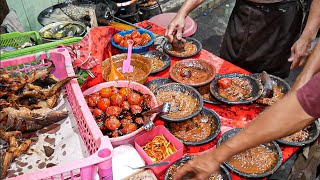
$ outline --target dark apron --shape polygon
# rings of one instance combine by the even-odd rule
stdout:
[[[242,68],[254,73],[265,71],[269,73],[283,78],[287,77],[289,73],[290,63],[287,61],[291,53],[290,48],[298,38],[300,34],[303,16],[303,12],[301,4],[298,0],[294,0],[276,3],[264,4],[256,3],[244,0],[237,0],[236,4],[230,17],[221,47],[220,54],[221,57]]]

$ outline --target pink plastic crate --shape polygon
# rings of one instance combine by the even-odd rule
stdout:
[[[92,116],[87,106],[83,96],[79,96],[82,92],[76,79],[73,79],[66,87],[66,94],[76,120],[80,134],[85,145],[86,145],[87,149],[91,156],[71,163],[63,164],[52,167],[31,173],[24,174],[10,179],[85,179],[93,179],[94,173],[97,167],[101,179],[112,180],[112,146],[108,137],[104,137],[100,130],[95,123],[85,118],[88,116]],[[39,58],[39,60],[35,61],[36,55],[31,55],[0,61],[0,68],[6,68],[11,67],[10,71],[21,71],[25,72],[47,65],[46,55],[44,52]],[[49,51],[50,57],[55,66],[53,73],[57,78],[61,79],[75,75],[72,65],[70,56],[66,49],[62,48],[59,48]]]
[[[163,166],[162,166],[151,168],[157,177],[161,176],[166,170],[169,167],[177,160],[181,158],[183,155],[183,143],[181,142],[167,130],[164,126],[160,125],[153,128],[152,130],[145,133],[135,139],[135,147],[138,152],[147,164],[147,165],[152,164],[154,163],[144,150],[143,151],[142,146],[146,145],[148,142],[152,141],[155,136],[159,136],[162,135],[171,143],[172,143],[177,150],[175,153],[161,161],[161,162],[166,161],[170,162],[170,164]]]

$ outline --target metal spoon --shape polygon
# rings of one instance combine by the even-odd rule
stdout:
[[[144,169],[153,167],[162,166],[170,164],[170,162],[166,161],[161,162],[152,164],[139,167],[132,167],[128,165],[126,166],[132,169],[133,170],[140,169]]]
[[[272,98],[273,96],[274,91],[273,90],[273,83],[268,74],[264,71],[261,74],[261,82],[262,82],[264,86],[264,90],[263,94],[264,92],[263,96],[267,98]]]

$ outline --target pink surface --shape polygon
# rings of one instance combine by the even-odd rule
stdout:
[[[140,136],[135,139],[135,147],[138,152],[147,164],[147,165],[155,163],[151,160],[151,159],[142,148],[142,146],[146,145],[148,142],[152,141],[155,136],[159,136],[163,135],[170,143],[172,143],[177,150],[176,152],[163,160],[160,162],[166,161],[170,162],[170,164],[163,166],[162,166],[151,168],[157,177],[161,176],[175,161],[183,157],[183,143],[180,141],[165,128],[165,127],[161,125],[155,127],[150,131]]]
[[[86,118],[91,114],[83,96],[78,94],[82,94],[80,87],[76,79],[72,79],[66,86],[66,94],[76,120],[82,140],[91,156],[80,160],[65,164],[59,164],[55,166],[31,173],[27,173],[13,178],[11,179],[62,179],[69,178],[92,179],[97,166],[100,174],[107,176],[112,176],[112,152],[113,148],[108,137],[104,137],[100,130],[95,123],[96,122]],[[69,76],[74,76],[75,74],[72,65],[70,56],[67,50],[63,48],[60,48],[49,51],[50,57],[56,68],[52,72],[58,79],[63,79]],[[35,54],[0,61],[0,68],[13,67],[19,65],[19,69],[12,70],[17,71],[27,72],[33,69],[36,69],[51,63],[44,60],[47,59],[45,52],[39,56],[39,64],[34,64],[30,65],[30,63],[34,61],[36,56]]]
[[[153,93],[145,86],[135,82],[125,81],[110,81],[112,82],[107,82],[99,84],[90,88],[83,92],[83,95],[89,95],[99,91],[103,88],[106,87],[112,87],[110,86],[119,87],[127,87],[137,91],[143,94],[147,94],[151,95],[151,99],[152,105],[151,103],[151,108],[153,108],[157,107],[157,102],[155,97]],[[114,138],[110,138],[111,144],[115,147],[124,144],[134,144],[134,139],[138,136],[143,133],[144,129],[143,127],[142,127],[137,130],[129,134],[122,136]],[[86,118],[91,121],[95,122],[94,118],[90,112],[90,110]],[[154,113],[149,120],[153,121],[156,115]],[[100,133],[102,132],[99,129]]]
[[[175,16],[178,13],[162,13],[164,14],[160,14],[149,19],[149,21],[166,29],[169,24]],[[197,28],[197,24],[196,23],[191,17],[187,16],[185,23],[186,23],[183,35],[184,37],[188,37],[192,35],[196,32]]]

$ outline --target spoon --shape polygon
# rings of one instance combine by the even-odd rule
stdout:
[[[127,60],[124,60],[123,62],[122,73],[129,73],[133,72],[133,66],[131,65],[131,61],[132,47],[134,43],[134,41],[132,40],[127,40],[128,44],[128,49]]]
[[[109,51],[110,60],[111,68],[108,80],[110,81],[125,80],[125,78],[115,67],[113,62],[112,55],[111,51]]]
[[[162,161],[164,162],[160,162],[152,164],[139,167],[132,167],[128,165],[126,166],[132,169],[133,170],[140,169],[144,169],[153,167],[162,166],[170,164],[170,162],[166,161]]]
[[[146,118],[150,118],[148,117],[146,116],[148,115],[152,115],[150,114],[157,113],[159,115],[161,115],[168,114],[170,110],[170,106],[172,106],[167,102],[166,102],[161,105],[157,107],[143,113],[142,114],[143,117]],[[143,126],[146,131],[152,130],[151,129],[154,127],[154,123],[148,119],[146,120],[145,121],[145,122]]]
[[[264,71],[263,71],[261,75],[261,82],[263,83],[264,87],[263,96],[267,98],[272,98],[273,96],[273,84],[272,80],[271,80],[269,75]]]

